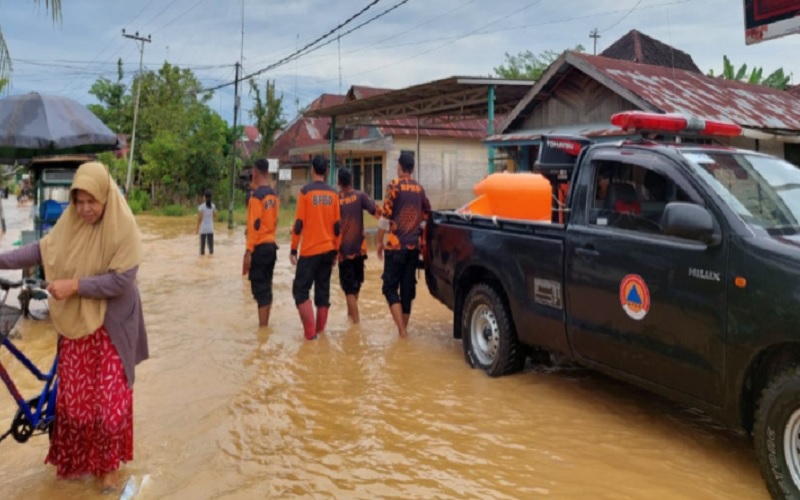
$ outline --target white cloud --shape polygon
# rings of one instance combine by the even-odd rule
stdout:
[[[735,64],[762,65],[767,73],[779,67],[795,74],[795,83],[800,83],[800,62],[794,56],[800,35],[751,46],[744,46],[742,7],[727,0],[644,0],[630,13],[637,0],[446,0],[410,0],[395,11],[341,39],[342,91],[354,84],[396,88],[454,75],[488,75],[503,59],[505,52],[560,50],[582,44],[591,52],[590,30],[601,29],[598,52],[634,28],[690,53],[702,70],[721,69],[723,55],[728,55]],[[82,102],[92,102],[87,90],[100,75],[116,78],[116,58],[123,58],[128,79],[139,64],[135,42],[121,37],[121,29],[152,35],[152,43],[145,45],[146,67],[154,69],[166,60],[193,67],[201,81],[210,86],[233,79],[233,63],[239,59],[241,38],[241,2],[226,0],[141,0],[110,4],[100,0],[72,0],[64,2],[63,23],[55,28],[46,16],[24,2],[0,2],[0,19],[15,62],[12,92],[37,91],[66,94]],[[316,38],[365,6],[369,0],[290,0],[245,0],[244,72],[252,72],[277,61]],[[302,107],[322,92],[339,92],[339,44],[335,42],[309,55],[265,74],[263,78],[275,78],[292,113],[296,97]],[[232,87],[221,90],[211,103],[229,120],[232,115]],[[395,4],[399,0],[383,0],[348,27],[352,27]],[[244,108],[249,106],[245,88]]]

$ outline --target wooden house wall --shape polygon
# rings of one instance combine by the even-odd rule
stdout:
[[[594,80],[573,68],[555,88],[551,95],[543,101],[539,103],[524,123],[521,129],[536,129],[608,122],[612,114],[622,111],[639,109],[637,107]]]

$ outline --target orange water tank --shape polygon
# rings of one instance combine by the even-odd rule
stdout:
[[[474,186],[474,192],[477,198],[457,211],[461,213],[488,216],[496,216],[500,218],[550,222],[552,218],[552,186],[549,180],[540,174],[532,173],[511,173],[504,172],[489,175]]]

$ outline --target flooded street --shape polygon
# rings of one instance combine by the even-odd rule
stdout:
[[[123,468],[127,475],[150,476],[139,498],[170,499],[353,498],[425,498],[506,499],[529,498],[768,498],[747,438],[709,424],[705,416],[586,370],[528,370],[515,376],[493,379],[465,364],[460,342],[451,338],[452,313],[430,297],[421,278],[407,340],[398,339],[380,291],[380,266],[371,249],[367,277],[360,301],[362,325],[350,326],[337,278],[333,279],[331,315],[326,333],[318,341],[306,343],[292,298],[288,234],[284,234],[276,268],[271,326],[260,331],[248,283],[240,274],[245,235],[217,224],[215,256],[200,258],[194,218],[140,218],[144,238],[145,259],[139,274],[152,358],[138,367],[135,388],[135,460]],[[9,439],[0,444],[0,499],[70,499],[101,498],[94,480],[56,481],[54,467],[43,465],[48,439],[39,435],[23,446]],[[21,323],[20,348],[41,366],[51,363],[56,338],[48,321]],[[7,250],[30,223],[26,211],[17,210],[13,199],[4,201],[9,228],[0,243]],[[0,357],[26,395],[40,390],[4,350]],[[9,394],[0,387],[0,432],[7,428],[16,408]]]

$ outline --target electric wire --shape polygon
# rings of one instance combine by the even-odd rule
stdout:
[[[636,4],[628,11],[616,22],[607,28],[599,32],[604,33],[617,26],[634,12],[639,7],[643,0],[638,0]]]
[[[308,44],[301,49],[266,67],[253,73],[246,75],[239,80],[246,81],[288,62],[301,53],[325,39],[363,14],[372,7],[382,0],[372,0],[369,4],[337,26]],[[213,91],[223,87],[232,85],[237,82],[233,81],[213,88],[205,89],[205,91]]]

